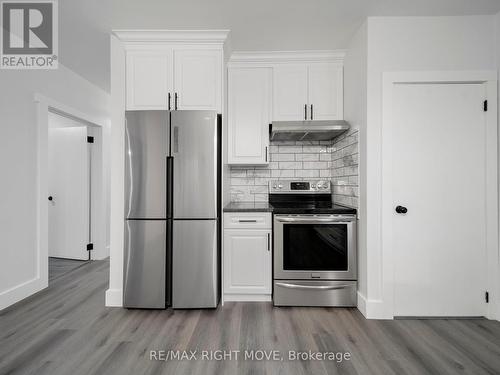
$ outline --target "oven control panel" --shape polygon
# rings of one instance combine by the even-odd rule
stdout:
[[[269,192],[272,193],[331,193],[331,185],[330,181],[326,180],[297,181],[279,180],[269,181]]]

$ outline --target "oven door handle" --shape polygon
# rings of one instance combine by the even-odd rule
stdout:
[[[287,283],[277,282],[276,285],[279,286],[291,289],[297,289],[318,290],[330,290],[343,289],[348,288],[353,286],[352,284],[332,285],[321,285],[317,286],[311,285],[304,285]]]
[[[320,223],[324,222],[341,223],[346,223],[346,220],[352,219],[350,218],[341,217],[335,218],[298,218],[276,217],[277,222],[303,222],[316,223],[316,222]]]

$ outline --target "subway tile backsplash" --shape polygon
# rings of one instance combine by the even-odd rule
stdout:
[[[331,177],[334,202],[356,208],[358,207],[359,192],[358,177],[358,162],[359,158],[358,149],[358,129],[351,129],[350,131],[333,140],[331,152]]]
[[[260,202],[268,200],[268,182],[275,179],[294,180],[315,180],[326,179],[332,181],[333,196],[335,201],[341,204],[357,207],[358,196],[357,173],[358,168],[357,131],[353,130],[332,141],[274,142],[270,143],[270,162],[268,166],[245,167],[232,165],[230,179],[232,201]]]

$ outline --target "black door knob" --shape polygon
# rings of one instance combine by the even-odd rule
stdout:
[[[48,198],[49,201],[52,201],[53,199],[52,195],[51,197],[50,195]]]
[[[406,214],[408,211],[406,207],[398,205],[395,210],[398,214]]]

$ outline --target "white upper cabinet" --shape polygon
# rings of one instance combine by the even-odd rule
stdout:
[[[222,52],[219,50],[174,50],[174,101],[177,100],[177,109],[182,110],[214,110],[221,111],[222,89]]]
[[[273,70],[273,120],[279,121],[288,120],[302,120],[306,118],[306,106],[308,102],[308,70],[306,65],[282,65],[276,66]]]
[[[171,50],[157,51],[159,50],[145,50],[143,51],[128,51],[126,57],[126,101],[128,110],[146,110],[167,109],[168,93],[172,91],[173,84],[171,75],[173,70],[172,61],[172,54]]]
[[[224,45],[229,32],[224,30],[193,31],[189,30],[171,31],[140,30],[136,31],[115,31],[114,33],[123,43],[126,55],[126,110],[162,110],[166,109],[215,110],[221,113],[223,97]]]
[[[228,89],[229,93],[228,102],[228,164],[265,164],[269,162],[268,156],[269,136],[268,132],[271,119],[271,68],[230,68],[228,74]]]
[[[316,120],[328,120],[343,119],[343,68],[341,64],[323,63],[309,65],[308,72],[308,89],[309,119]]]
[[[215,110],[222,112],[222,50],[190,49],[169,49],[164,51],[153,50],[137,51],[127,51],[127,110],[160,110],[164,109],[179,110]]]
[[[236,52],[231,56],[228,69],[228,125],[227,152],[229,165],[265,165],[269,163],[268,155],[269,143],[269,124],[275,121],[332,120],[343,119],[343,52],[327,51],[295,52]]]
[[[273,120],[277,121],[318,120],[335,120],[343,118],[343,69],[342,64],[334,63],[311,63],[313,64],[293,65],[289,66],[285,64],[273,67]]]

